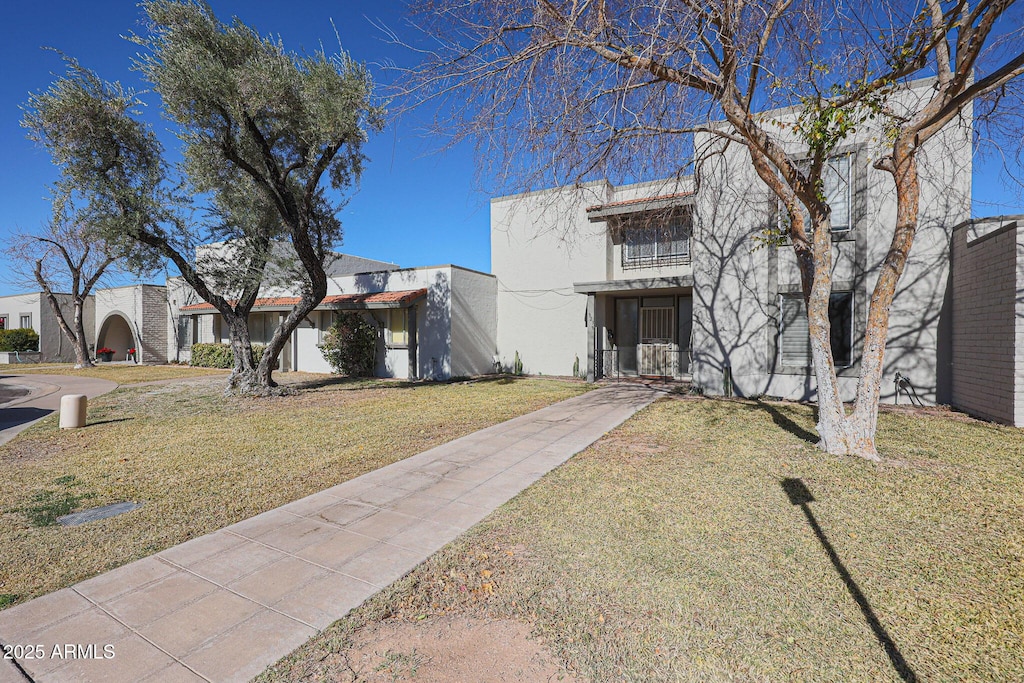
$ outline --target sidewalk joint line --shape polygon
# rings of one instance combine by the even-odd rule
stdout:
[[[163,648],[159,645],[148,638],[135,628],[125,623],[114,614],[108,610],[100,603],[83,594],[73,587],[71,588],[74,592],[88,601],[96,608],[127,629],[134,635],[141,639],[172,659],[174,661],[204,680],[213,683],[210,679],[191,668],[177,657]],[[161,669],[152,673],[158,673],[164,669]],[[176,613],[178,610],[168,613],[171,614]]]

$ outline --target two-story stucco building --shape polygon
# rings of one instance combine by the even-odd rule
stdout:
[[[589,378],[653,377],[687,379],[704,393],[812,399],[815,393],[804,304],[792,245],[777,242],[781,217],[778,202],[756,174],[745,149],[709,132],[695,137],[698,175],[616,186],[604,180],[491,200],[491,275],[451,265],[416,268],[340,254],[330,267],[327,298],[291,335],[280,358],[281,370],[330,371],[318,347],[338,311],[357,310],[378,328],[377,376],[437,380],[516,367],[517,358],[526,374],[583,375]],[[883,380],[882,401],[910,400],[953,404],[986,418],[1024,426],[1024,217],[971,220],[971,123],[969,111],[931,139],[920,152],[920,214],[915,243],[892,305]],[[831,207],[834,254],[831,342],[843,398],[854,398],[870,295],[895,224],[896,196],[891,176],[874,168],[881,131],[866,124],[832,153],[823,181]],[[96,347],[136,348],[141,362],[188,361],[192,343],[228,341],[220,316],[177,277],[163,286],[143,285],[98,291],[93,302]],[[253,342],[266,343],[299,296],[295,284],[284,281],[264,287],[249,319]],[[0,319],[33,324],[45,317],[38,294],[0,309]],[[902,93],[892,103],[927,95],[927,80]],[[764,113],[784,124],[793,120],[795,109]],[[797,157],[802,152],[798,140],[783,140]],[[39,330],[51,346],[58,333]]]
[[[699,175],[616,187],[605,181],[493,199],[491,206],[492,268],[498,283],[497,320],[499,357],[507,366],[517,353],[526,372],[565,375],[579,362],[589,377],[644,376],[687,378],[706,393],[811,399],[815,392],[805,310],[793,248],[760,239],[780,222],[779,203],[756,174],[745,149],[708,133],[696,137]],[[953,122],[926,144],[920,155],[921,196],[918,234],[891,310],[882,399],[890,402],[899,396],[912,391],[927,403],[958,403],[954,377],[960,377],[960,394],[989,358],[974,368],[964,359],[954,374],[954,332],[958,314],[967,322],[969,310],[954,311],[951,247],[955,229],[970,221],[972,158],[970,118]],[[872,166],[879,130],[866,126],[833,152],[824,181],[831,206],[835,261],[831,308],[833,353],[844,399],[854,398],[869,298],[895,225],[896,198],[892,177]],[[1024,365],[1003,368],[1018,405],[1024,406]],[[1019,294],[1023,280],[1010,275],[1006,286]],[[783,122],[793,117],[794,109],[768,113]],[[1010,409],[994,419],[1023,423]],[[928,82],[900,96],[920,97]],[[1011,336],[1002,344],[1017,349],[1024,341]],[[1005,220],[988,227],[1018,230]],[[801,147],[795,140],[787,142],[798,155]],[[962,334],[960,353],[970,353]]]

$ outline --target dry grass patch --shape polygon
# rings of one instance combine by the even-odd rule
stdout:
[[[384,382],[336,383],[295,396],[260,399],[222,397],[222,379],[191,379],[170,385],[122,388],[90,401],[88,428],[69,431],[56,430],[56,416],[46,418],[0,449],[0,462],[5,474],[0,486],[0,592],[19,601],[45,593],[305,496],[455,438],[585,391],[586,384],[539,380],[504,380],[413,386]],[[71,497],[90,507],[121,501],[145,501],[141,510],[77,527],[32,526],[28,509],[35,505],[66,501]]]
[[[969,420],[898,412],[882,414],[878,447],[891,460],[881,465],[819,453],[806,439],[814,425],[810,408],[792,405],[691,399],[660,401],[559,468],[408,575],[267,672],[262,680],[335,680],[331,657],[347,651],[369,627],[393,621],[415,624],[455,615],[527,621],[574,674],[596,681],[739,680],[875,681],[892,680],[1024,680],[1024,431]],[[815,499],[803,507],[792,503],[781,483],[799,479]]]
[[[181,365],[98,364],[94,367],[76,369],[70,364],[57,365],[49,364],[41,364],[35,367],[26,364],[4,366],[0,373],[56,375],[97,378],[111,381],[121,384],[130,384],[173,379],[218,376],[226,378],[229,371],[210,368],[203,368]]]

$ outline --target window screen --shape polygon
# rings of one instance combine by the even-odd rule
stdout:
[[[676,265],[687,262],[689,255],[691,228],[692,223],[690,209],[687,208],[670,217],[659,219],[637,219],[642,224],[627,226],[623,246],[623,267],[633,267]]]
[[[832,232],[838,232],[848,231],[851,226],[851,194],[850,171],[850,155],[844,155],[830,158],[823,174],[823,180],[825,195],[832,210],[831,216]]]
[[[782,364],[801,367],[807,366],[811,364],[810,346],[808,332],[808,324],[805,303],[801,294],[787,294],[782,296],[782,324],[780,349],[782,356]]]
[[[780,347],[783,365],[802,367],[811,366],[811,354],[806,307],[801,293],[782,295],[781,307],[782,317]],[[831,345],[835,367],[849,367],[852,363],[853,294],[848,292],[833,292],[830,299],[829,310]]]

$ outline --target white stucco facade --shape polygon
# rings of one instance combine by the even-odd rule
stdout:
[[[570,374],[576,357],[591,377],[649,374],[689,378],[707,394],[771,395],[794,399],[814,399],[816,385],[810,365],[783,354],[782,305],[792,308],[801,288],[792,246],[761,246],[757,238],[779,221],[778,202],[756,174],[745,149],[706,132],[694,140],[701,176],[615,187],[604,182],[498,198],[491,202],[492,269],[497,279],[498,354],[508,368],[518,351],[525,373]],[[953,227],[970,217],[972,159],[970,111],[930,139],[920,152],[920,214],[916,241],[892,306],[881,399],[896,400],[895,378],[899,372],[926,403],[951,401],[950,243]],[[895,189],[890,175],[873,167],[881,130],[865,125],[833,153],[847,190],[846,225],[834,231],[834,285],[849,334],[849,361],[837,370],[844,399],[854,398],[868,302],[895,226]],[[899,96],[910,100],[927,94],[928,82]],[[688,225],[689,244],[676,243],[676,226]],[[764,115],[792,122],[794,109]],[[792,139],[793,154],[802,150]]]
[[[356,310],[378,330],[376,376],[406,379],[447,379],[453,376],[474,375],[493,371],[496,346],[495,279],[491,275],[452,265],[400,269],[393,264],[345,256],[334,261],[324,302],[293,331],[280,357],[280,368],[285,371],[332,372],[319,347],[338,310]],[[178,279],[168,284],[171,314],[168,330],[175,331],[173,354],[180,359],[185,360],[193,343],[228,343],[228,331],[212,307],[202,302],[188,286]],[[299,291],[279,286],[261,294],[248,319],[252,343],[267,343],[292,306]],[[346,270],[373,265],[377,269],[353,273]]]

